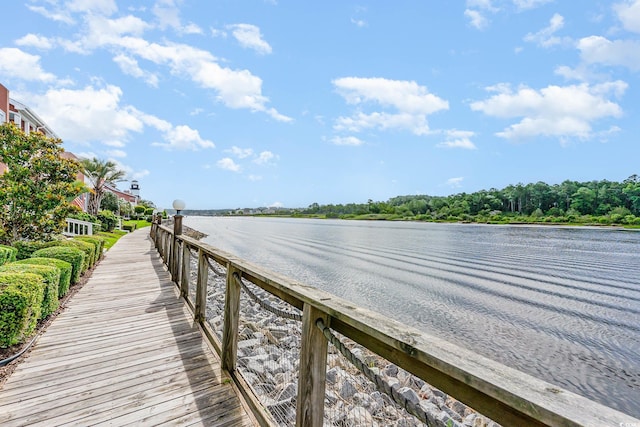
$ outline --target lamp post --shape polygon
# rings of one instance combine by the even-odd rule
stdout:
[[[176,236],[182,234],[182,220],[183,216],[179,213],[185,209],[186,205],[184,201],[179,199],[173,200],[173,207],[176,211],[176,215],[174,217],[174,232]]]

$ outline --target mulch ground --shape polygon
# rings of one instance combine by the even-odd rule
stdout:
[[[73,297],[86,283],[91,276],[93,271],[101,261],[100,259],[94,266],[83,274],[78,282],[70,287],[68,292],[62,300],[61,298],[59,308],[53,313],[46,318],[41,320],[38,324],[35,332],[23,343],[5,348],[0,348],[0,361],[9,358],[23,350],[31,341],[36,334],[42,334],[58,315],[65,310],[69,302]],[[0,367],[0,387],[3,384],[16,368],[29,354],[33,346],[23,354],[5,366]]]

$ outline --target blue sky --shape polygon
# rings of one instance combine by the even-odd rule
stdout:
[[[405,194],[444,195],[539,181],[555,184],[566,180],[621,180],[640,171],[640,0],[598,1],[541,0],[389,1],[181,0],[131,1],[102,0],[26,0],[7,8],[0,35],[0,82],[10,89],[12,97],[34,109],[64,141],[65,148],[79,155],[115,160],[131,179],[139,179],[142,197],[169,208],[173,199],[182,198],[191,209],[270,206],[305,207],[315,202],[322,204],[379,201]]]

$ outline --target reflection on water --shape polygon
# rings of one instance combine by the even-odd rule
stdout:
[[[221,218],[187,217],[184,223],[210,235],[203,241],[269,269],[310,284],[493,359],[638,417],[640,411],[640,233],[605,229],[558,227],[498,226],[396,222],[373,222],[263,218]]]

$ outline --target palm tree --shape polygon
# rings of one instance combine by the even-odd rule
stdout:
[[[118,169],[116,164],[112,161],[104,161],[95,157],[92,159],[82,159],[80,162],[84,173],[91,183],[93,189],[90,195],[87,212],[93,215],[97,215],[99,210],[100,206],[105,190],[105,185],[115,185],[115,182],[122,181],[126,174],[124,171]]]

